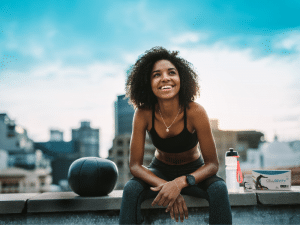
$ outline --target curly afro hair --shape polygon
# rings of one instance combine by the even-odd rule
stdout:
[[[173,51],[171,52],[162,47],[155,47],[145,52],[145,54],[141,55],[133,66],[127,71],[126,92],[126,97],[128,97],[131,104],[136,108],[144,108],[151,109],[157,102],[157,98],[154,94],[151,87],[151,83],[150,76],[154,65],[157,61],[162,60],[167,60],[171,62],[176,68],[179,74],[180,78],[179,105],[188,107],[188,103],[194,101],[196,96],[200,96],[200,90],[198,82],[198,75],[194,70],[192,64],[181,58],[177,56],[179,52],[177,51]]]

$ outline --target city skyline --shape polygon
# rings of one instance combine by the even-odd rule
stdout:
[[[88,1],[54,1],[42,2],[33,0],[15,1],[0,1],[0,69],[0,113],[6,113],[19,125],[27,129],[29,137],[38,142],[49,140],[49,129],[54,128],[64,131],[65,142],[71,140],[71,129],[78,127],[81,121],[90,121],[95,128],[100,128],[101,156],[106,157],[114,136],[114,103],[118,96],[125,93],[126,72],[142,53],[155,46],[163,46],[171,50],[179,50],[180,56],[191,62],[199,73],[201,90],[201,97],[195,101],[204,106],[210,118],[217,118],[220,122],[220,129],[229,130],[256,130],[264,133],[267,140],[272,141],[275,133],[279,136],[279,140],[286,141],[300,139],[300,95],[299,90],[300,28],[300,20],[297,15],[300,8],[300,3],[295,1],[284,2],[276,1],[271,4],[266,1],[253,2],[229,1],[200,1],[171,1],[113,1]]]

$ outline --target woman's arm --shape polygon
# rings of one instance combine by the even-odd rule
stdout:
[[[144,181],[153,187],[157,187],[168,182],[158,177],[144,166],[143,165],[144,150],[146,130],[148,125],[147,118],[147,114],[149,117],[149,111],[141,109],[136,109],[133,120],[133,130],[131,138],[130,151],[130,158],[129,163],[130,171],[133,176],[138,178]]]
[[[213,137],[210,126],[209,119],[205,110],[202,106],[196,103],[191,103],[191,106],[189,116],[193,125],[194,129],[196,130],[201,150],[205,165],[200,168],[192,173],[191,173],[195,178],[196,184],[217,173],[219,166],[217,154],[215,145]],[[177,182],[181,189],[188,186],[185,175],[176,179],[176,183]]]

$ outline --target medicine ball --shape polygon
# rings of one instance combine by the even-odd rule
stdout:
[[[70,188],[76,193],[81,196],[101,196],[109,194],[114,188],[117,180],[118,174],[118,170],[116,164],[108,159],[104,159],[96,157],[85,157],[76,160],[71,164],[68,173],[68,180]]]

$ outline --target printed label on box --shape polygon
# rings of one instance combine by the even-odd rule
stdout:
[[[253,170],[252,173],[252,178],[254,179],[255,189],[258,190],[290,190],[291,188],[291,170]]]

